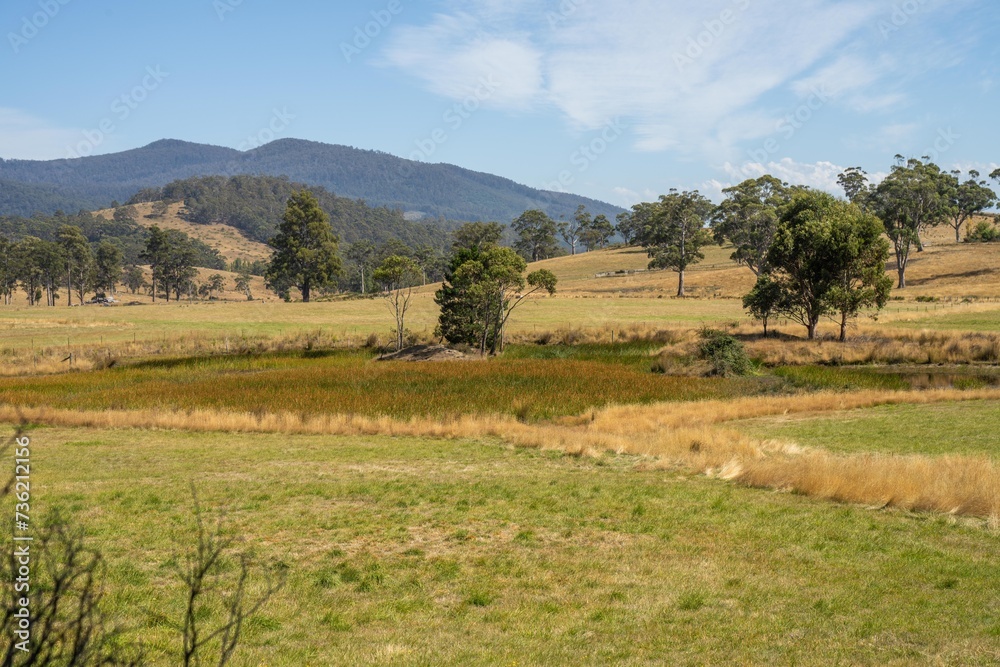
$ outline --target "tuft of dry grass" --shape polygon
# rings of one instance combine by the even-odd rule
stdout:
[[[1000,517],[1000,466],[986,457],[962,456],[929,457],[925,456],[894,456],[879,454],[839,456],[824,452],[811,451],[801,455],[740,462],[740,469],[730,471],[728,477],[751,486],[784,489],[814,497],[836,501],[919,511],[929,511],[985,517]]]

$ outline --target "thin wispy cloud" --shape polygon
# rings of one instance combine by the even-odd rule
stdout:
[[[765,95],[789,86],[797,93],[825,83],[840,93],[856,95],[855,107],[883,106],[898,98],[863,96],[893,64],[884,57],[873,66],[858,55],[824,63],[838,47],[864,27],[871,27],[882,9],[871,2],[808,0],[792,7],[777,0],[719,0],[703,3],[590,0],[573,5],[570,14],[553,2],[550,8],[516,16],[514,11],[502,12],[492,0],[453,2],[451,13],[437,15],[431,23],[401,29],[385,52],[385,61],[420,79],[433,92],[459,99],[480,76],[499,70],[507,90],[493,101],[497,105],[556,107],[572,127],[585,130],[599,127],[612,117],[629,117],[637,149],[722,153],[740,141],[767,135],[780,117],[758,105]]]

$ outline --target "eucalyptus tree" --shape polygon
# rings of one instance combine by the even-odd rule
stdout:
[[[765,305],[770,305],[807,328],[809,339],[815,338],[819,320],[826,315],[840,316],[841,340],[845,340],[848,323],[865,307],[884,307],[891,289],[891,281],[884,273],[889,250],[880,221],[857,206],[821,192],[807,191],[798,193],[783,211],[771,246],[767,254],[768,280],[777,285],[776,289],[762,285],[763,277],[757,283]]]
[[[651,259],[649,265],[650,269],[669,269],[678,273],[678,297],[685,297],[685,271],[705,258],[701,249],[712,242],[712,235],[706,227],[714,210],[712,203],[698,192],[671,190],[669,194],[660,196],[637,238]]]
[[[878,185],[870,185],[861,169],[854,168],[841,174],[840,179],[852,200],[864,210],[873,213],[882,221],[885,231],[893,246],[898,277],[898,289],[906,288],[906,272],[912,249],[922,250],[921,234],[930,226],[938,225],[948,219],[949,209],[949,181],[937,165],[917,159],[911,159],[904,162],[902,156],[897,156],[898,163],[892,167],[889,175]]]
[[[442,287],[435,296],[435,301],[441,308],[438,331],[448,342],[475,345],[482,354],[502,352],[504,347],[504,333],[509,319],[516,308],[532,295],[541,292],[555,294],[557,279],[551,271],[541,269],[524,276],[527,261],[512,249],[494,246],[485,250],[475,247],[461,251],[454,257]]]
[[[57,240],[62,250],[66,276],[67,298],[67,305],[72,305],[72,295],[75,287],[82,305],[92,269],[93,257],[89,243],[79,227],[64,225],[57,231]]]
[[[526,211],[513,221],[512,227],[519,236],[514,245],[515,249],[528,261],[537,261],[554,257],[558,251],[558,244],[556,240],[556,235],[558,228],[556,222],[541,210],[534,209]]]
[[[756,179],[749,179],[735,186],[723,190],[726,199],[713,211],[711,224],[715,240],[720,245],[730,243],[735,248],[731,258],[737,263],[748,267],[757,277],[766,271],[766,255],[775,234],[781,207],[787,205],[796,189],[768,174]]]
[[[960,182],[961,171],[956,170],[944,175],[947,183],[947,197],[948,223],[955,231],[956,244],[962,241],[961,231],[966,222],[974,216],[992,207],[997,201],[997,195],[988,185],[985,180],[980,180],[980,173],[975,170],[970,170],[968,180]]]

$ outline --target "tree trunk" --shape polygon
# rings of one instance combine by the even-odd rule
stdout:
[[[906,287],[905,270],[905,266],[901,266],[897,268],[898,276],[898,289],[905,289]]]
[[[684,270],[679,270],[679,279],[677,297],[685,297],[685,274]]]
[[[301,289],[304,304],[310,302],[310,286],[307,280],[303,285]]]
[[[808,324],[808,340],[814,340],[816,336],[817,326],[817,321],[810,320]]]
[[[846,333],[847,329],[848,316],[846,311],[842,311],[842,315],[840,329],[840,334],[839,341],[843,343],[847,341],[847,337]]]
[[[68,295],[67,300],[67,305],[72,307],[72,287],[71,274],[72,276],[71,270],[67,270],[67,291]]]

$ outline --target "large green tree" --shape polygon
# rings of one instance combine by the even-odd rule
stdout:
[[[839,200],[825,193],[808,191],[798,193],[784,210],[767,256],[770,278],[780,288],[780,295],[766,294],[786,316],[806,327],[810,339],[814,339],[819,321],[824,315],[841,314],[841,339],[846,337],[846,325],[863,307],[884,305],[891,285],[883,272],[888,255],[888,245],[882,237],[882,228],[877,219],[853,204]]]
[[[602,249],[606,247],[615,233],[615,227],[605,215],[599,214],[584,228],[580,236],[580,241],[591,251],[598,248]]]
[[[514,245],[515,249],[528,261],[537,261],[553,257],[557,254],[558,244],[556,239],[557,223],[541,210],[534,209],[526,211],[513,221],[512,227],[519,236]]]
[[[49,250],[47,246],[48,242],[33,236],[27,236],[12,247],[12,271],[18,283],[26,294],[29,306],[33,306],[38,303],[44,283],[45,273],[43,266],[44,259]]]
[[[616,218],[617,222],[616,230],[623,239],[626,245],[630,246],[639,242],[643,228],[647,225],[656,210],[656,203],[645,202],[634,205],[629,211],[618,214]]]
[[[474,345],[484,354],[494,354],[503,350],[505,329],[513,311],[529,297],[538,292],[555,293],[557,281],[555,275],[544,269],[532,272],[525,278],[526,260],[510,248],[493,247],[482,250],[477,247],[459,252],[455,257],[447,274],[445,283],[434,299],[441,307],[439,331],[450,343]]]
[[[960,181],[961,172],[956,170],[944,175],[947,186],[947,207],[949,224],[955,231],[956,244],[962,241],[961,231],[966,222],[974,216],[992,207],[997,202],[997,195],[988,185],[985,180],[980,180],[980,173],[975,170],[969,170],[969,177],[965,182]]]
[[[700,249],[712,242],[712,237],[706,226],[714,209],[712,203],[698,192],[679,192],[672,189],[669,194],[661,196],[655,205],[655,209],[643,226],[638,239],[651,259],[649,265],[650,269],[669,269],[678,272],[678,297],[685,297],[685,273],[687,268],[701,261],[705,257]]]
[[[735,186],[723,190],[726,199],[713,211],[711,225],[716,242],[720,245],[729,243],[735,248],[731,258],[739,264],[747,266],[757,277],[766,271],[766,256],[777,227],[781,208],[788,204],[795,189],[772,176],[766,175],[756,179],[749,179]]]
[[[836,260],[836,283],[825,297],[839,320],[840,330],[839,341],[846,341],[848,323],[857,318],[863,308],[882,309],[888,301],[892,287],[892,279],[884,273],[890,252],[890,245],[883,235],[884,230],[880,220],[871,214],[865,213],[854,205],[845,206],[842,202],[837,202],[830,213],[830,240]]]
[[[164,279],[164,270],[168,262],[169,254],[169,241],[165,230],[156,225],[152,225],[149,230],[150,234],[147,239],[145,247],[140,256],[141,260],[146,262],[151,266],[152,280],[152,300],[155,304],[158,284],[163,287],[169,302],[169,290]]]
[[[331,227],[329,218],[311,192],[303,190],[292,194],[287,203],[285,212],[277,234],[269,243],[275,250],[265,276],[270,287],[280,294],[287,295],[289,288],[293,286],[299,289],[304,302],[309,302],[314,289],[322,289],[333,285],[342,272],[342,267],[338,252],[338,240]]]
[[[172,291],[178,301],[182,294],[190,293],[193,279],[198,275],[194,265],[198,255],[195,246],[187,235],[176,230],[164,230],[155,225],[150,228],[150,234],[141,257],[150,264],[153,276],[152,293],[154,303],[156,298],[157,286],[161,288],[168,302]]]
[[[948,181],[937,165],[912,158],[904,163],[898,156],[899,163],[893,166],[889,175],[875,187],[869,187],[861,182],[857,174],[851,177],[855,182],[857,203],[864,209],[874,213],[882,221],[885,231],[893,245],[897,265],[898,285],[900,289],[906,288],[906,271],[912,249],[922,250],[921,235],[927,227],[939,224],[948,218]]]

